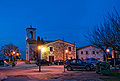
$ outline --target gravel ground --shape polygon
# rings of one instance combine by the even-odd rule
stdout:
[[[6,76],[8,78],[3,80],[4,81],[103,81],[98,78],[102,77],[103,77],[103,76],[96,74],[95,71],[69,71],[63,72],[63,66],[59,66],[55,65],[51,66],[42,66],[42,72],[38,72],[38,68],[37,66],[33,64],[29,65],[30,64],[25,64],[23,65],[24,64],[17,66],[13,68],[12,67],[1,69],[0,68],[0,73],[2,76]]]

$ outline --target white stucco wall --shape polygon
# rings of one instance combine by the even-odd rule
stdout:
[[[84,58],[82,59],[91,58],[95,58],[101,61],[103,61],[103,57],[104,53],[101,49],[98,48],[93,46],[88,46],[90,47],[87,47],[77,50],[77,55],[79,59],[80,59]],[[83,54],[81,54],[81,51],[83,51]],[[88,54],[86,54],[86,51],[88,51]],[[93,51],[95,51],[95,54],[93,54]],[[98,52],[98,53],[97,54],[97,52]]]

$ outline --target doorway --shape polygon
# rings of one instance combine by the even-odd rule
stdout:
[[[54,56],[49,56],[49,62],[52,62],[50,63],[54,62]]]

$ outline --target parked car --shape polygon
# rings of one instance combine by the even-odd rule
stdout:
[[[0,66],[4,65],[4,61],[2,60],[0,60]]]
[[[36,61],[36,65],[40,66],[39,65],[39,64],[42,65],[49,65],[47,66],[52,65],[52,63],[44,59],[40,60],[38,60]]]
[[[55,65],[59,65],[59,60],[55,60],[54,63]]]
[[[99,62],[99,60],[95,58],[89,58],[85,59],[85,62],[90,63],[95,63]]]
[[[90,63],[94,65],[96,68],[96,63],[100,62],[99,61],[98,59],[94,58],[89,58],[85,59],[86,64],[87,63]]]
[[[56,65],[63,65],[63,60],[55,60],[54,63]]]
[[[3,61],[4,60],[0,60],[0,66],[5,67],[9,66],[9,64],[8,63]]]
[[[68,71],[70,71],[76,69],[81,69],[91,71],[89,70],[94,70],[95,68],[93,64],[87,63],[84,61],[80,59],[70,59],[72,60],[67,60],[65,63],[65,69],[66,67]]]

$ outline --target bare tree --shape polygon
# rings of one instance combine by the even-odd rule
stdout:
[[[17,52],[15,53],[19,52],[19,51],[18,47],[11,44],[7,44],[9,45],[2,46],[0,50],[0,53],[3,57],[8,56],[10,62],[11,61],[12,61],[13,52]]]
[[[96,46],[102,49],[106,55],[106,49],[109,47],[113,49],[115,51],[119,52],[120,50],[120,17],[117,11],[115,9],[115,12],[111,14],[108,14],[107,18],[106,16],[105,19],[104,23],[101,24],[97,26],[96,27],[93,32],[89,33],[89,38],[88,36],[90,43],[91,43]]]

